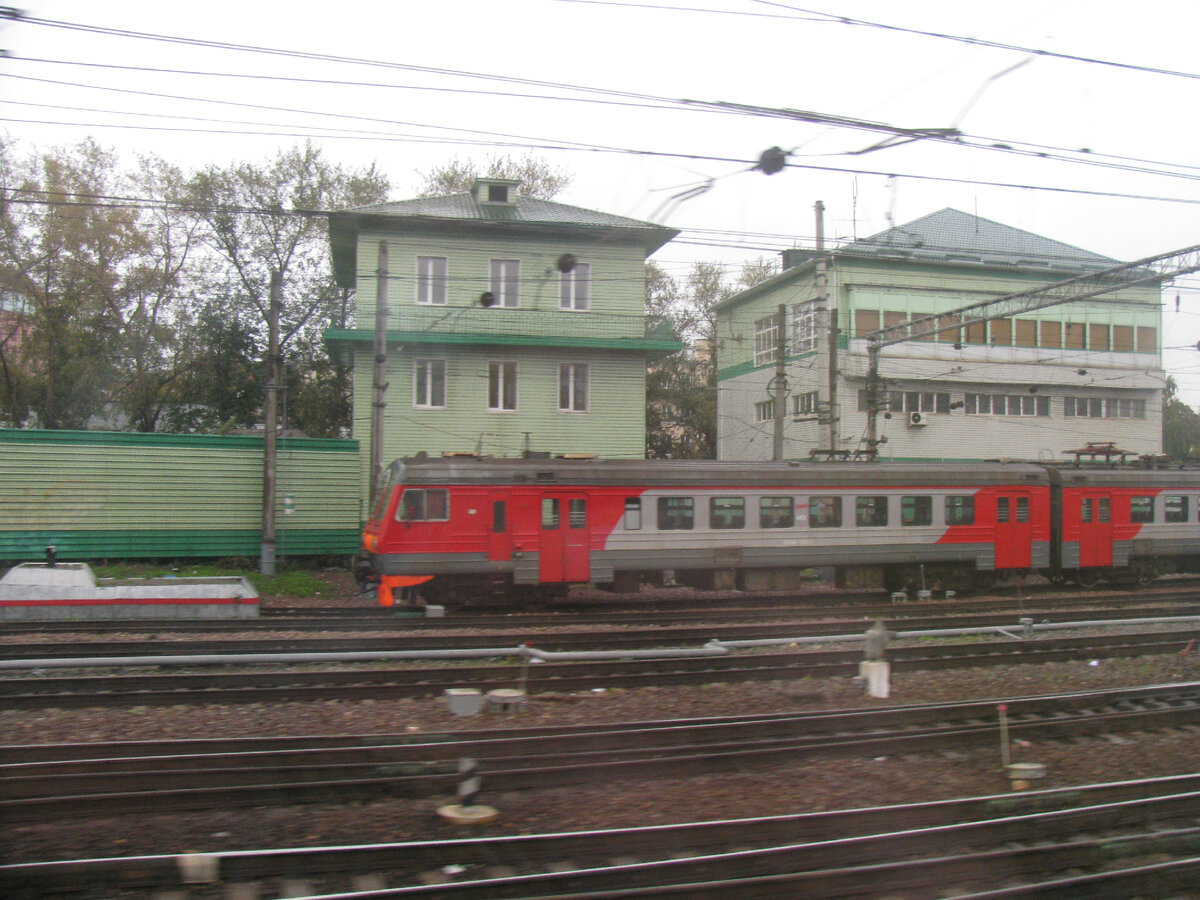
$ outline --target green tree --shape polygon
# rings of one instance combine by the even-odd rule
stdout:
[[[126,308],[149,269],[150,243],[139,222],[140,211],[101,199],[120,195],[124,185],[114,157],[90,139],[70,148],[19,156],[10,143],[0,145],[0,176],[6,201],[0,209],[0,288],[20,314],[7,316],[8,326],[0,336],[0,369],[3,373],[3,407],[9,424],[20,425],[32,415],[42,428],[80,428],[102,408],[116,382]]]
[[[647,292],[645,309],[648,332],[670,330],[687,344],[683,350],[649,365],[647,376],[647,455],[651,458],[714,458],[716,453],[716,306],[733,295],[776,274],[777,268],[771,261],[761,258],[745,263],[732,284],[723,263],[696,261],[681,285],[653,262],[646,263]]]
[[[1178,398],[1178,385],[1172,377],[1168,377],[1163,394],[1162,426],[1163,430],[1163,449],[1165,454],[1175,460],[1181,461],[1200,457],[1200,414]]]
[[[417,173],[421,180],[417,196],[425,197],[467,192],[478,177],[487,177],[520,181],[519,191],[522,195],[539,199],[552,199],[570,184],[571,176],[567,169],[553,169],[546,160],[531,154],[519,158],[503,155],[490,156],[482,172],[472,159],[461,160],[456,156],[445,164]]]
[[[211,166],[193,176],[188,187],[189,200],[200,212],[206,246],[224,262],[229,281],[217,292],[228,298],[241,320],[263,325],[268,321],[271,280],[277,274],[284,285],[279,326],[281,354],[307,364],[322,358],[333,368],[343,363],[327,361],[320,335],[344,308],[345,296],[334,282],[329,255],[328,231],[324,211],[381,202],[387,197],[388,180],[372,166],[351,171],[325,161],[319,149],[310,143],[290,149],[263,164],[243,162],[226,167]],[[319,389],[292,391],[289,414],[293,422],[304,421],[314,434],[331,437],[350,426],[349,378],[344,371],[323,385],[341,392],[331,405],[322,399],[322,410],[305,409],[305,400],[321,393]]]

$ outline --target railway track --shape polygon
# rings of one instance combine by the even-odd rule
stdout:
[[[857,675],[862,651],[856,647],[831,650],[746,653],[730,656],[615,661],[484,664],[457,665],[439,661],[413,666],[380,668],[378,664],[315,669],[298,666],[238,667],[233,671],[190,671],[166,673],[120,674],[119,659],[109,668],[89,670],[87,675],[62,676],[43,670],[30,675],[0,678],[0,702],[10,708],[143,706],[200,703],[296,702],[326,699],[352,700],[439,696],[448,688],[474,687],[483,690],[521,686],[532,694],[573,692],[598,689],[754,681],[802,682],[806,678],[851,677]],[[990,665],[1013,665],[1083,659],[1181,653],[1197,634],[1194,629],[1022,641],[992,641],[955,644],[934,642],[888,650],[894,672]]]
[[[323,653],[487,648],[521,643],[533,637],[542,650],[608,650],[690,645],[706,642],[719,633],[720,639],[732,641],[770,639],[787,632],[808,637],[852,634],[866,629],[864,617],[847,619],[843,609],[839,617],[814,621],[772,614],[770,624],[746,623],[744,617],[726,620],[705,618],[699,626],[656,623],[645,629],[612,630],[613,622],[603,621],[601,630],[579,630],[581,622],[558,622],[558,627],[530,626],[503,618],[477,634],[456,623],[385,636],[340,635],[337,625],[327,625],[323,636],[303,639],[283,632],[270,637],[252,637],[155,640],[154,656],[191,656],[209,654]],[[119,657],[140,655],[146,650],[144,641],[124,638],[103,640],[69,639],[0,643],[0,660]],[[1200,613],[1200,601],[1186,603],[1112,607],[1099,609],[1029,610],[1024,616],[1040,623],[1074,622],[1081,616],[1093,621],[1118,621],[1126,619],[1176,618]],[[911,630],[1013,627],[1013,612],[984,612],[973,609],[954,615],[919,615],[910,611],[887,617],[893,624]]]
[[[559,606],[549,610],[478,613],[473,611],[456,612],[446,617],[426,618],[422,610],[386,609],[375,607],[264,608],[258,618],[233,620],[158,620],[1,621],[0,634],[140,634],[250,632],[417,632],[453,629],[549,629],[565,627],[638,625],[675,626],[745,623],[753,618],[773,620],[793,616],[800,620],[847,618],[847,614],[860,618],[902,620],[994,614],[1070,615],[1081,609],[1130,617],[1138,610],[1161,610],[1167,615],[1200,609],[1200,593],[1175,581],[1170,588],[1100,595],[1076,595],[1044,590],[1004,599],[974,599],[894,604],[875,593],[795,598],[754,596],[714,600],[646,601]]]
[[[26,864],[0,867],[0,889],[7,898],[95,895],[97,890],[213,890],[212,885],[291,881],[289,896],[312,894],[371,889],[383,896],[498,898],[548,896],[831,897],[930,896],[936,889],[970,897],[973,891],[1008,890],[990,896],[1125,896],[1123,885],[1136,884],[1141,897],[1198,887],[1200,776],[1188,776],[903,806],[693,824],[516,837],[498,834],[476,839]],[[324,755],[371,754],[365,765],[381,766],[380,754],[398,754],[384,764],[398,765],[435,751],[452,759],[469,751],[482,759],[485,783],[499,790],[575,783],[587,768],[608,778],[617,766],[629,766],[626,777],[654,776],[659,754],[674,754],[671,769],[679,774],[820,753],[930,752],[917,745],[969,747],[977,726],[995,741],[991,704],[955,704],[897,710],[684,723],[648,723],[637,731],[544,729],[457,735],[455,741],[416,743],[408,736],[391,745],[387,736],[365,736],[348,748],[340,737],[292,753]],[[233,742],[219,765],[197,766],[203,744],[187,742],[192,758],[179,753],[181,742],[56,748],[51,761],[16,763],[23,786],[36,783],[36,769],[59,769],[58,787],[76,788],[89,772],[94,793],[118,778],[167,779],[173,766],[177,783],[236,774],[245,782],[238,793],[216,787],[190,802],[280,802],[281,788],[257,784],[244,754],[258,754],[262,769],[318,795],[329,790],[328,780],[294,780],[297,769],[313,776],[329,761],[297,766],[269,741]],[[1163,728],[1194,719],[1200,684],[1038,698],[1009,703],[1019,733],[1043,740],[1123,730]],[[114,813],[99,804],[126,802],[126,811],[141,812],[168,794],[141,790],[139,803],[113,792],[74,796],[74,816]],[[584,763],[564,762],[572,744],[612,744],[644,758],[612,760],[613,749],[592,750]],[[729,750],[740,729],[754,729],[759,745]],[[352,800],[362,773],[339,782],[338,798]],[[518,766],[510,754],[523,744],[527,766]],[[56,801],[42,797],[41,814],[53,814]],[[544,766],[552,746],[557,764]],[[392,781],[417,776],[389,773]]]

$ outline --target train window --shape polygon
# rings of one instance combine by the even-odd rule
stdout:
[[[973,525],[975,520],[974,497],[970,495],[953,495],[945,497],[945,519],[947,525]]]
[[[641,499],[637,497],[630,497],[625,499],[625,508],[624,527],[626,531],[636,530],[640,530],[642,526],[642,520]]]
[[[1110,507],[1111,506],[1109,497],[1100,497],[1098,504],[1098,509],[1099,521],[1102,523],[1107,523],[1111,521]]]
[[[903,526],[919,526],[932,524],[932,496],[904,496],[901,500],[901,521]]]
[[[690,497],[659,497],[658,502],[658,530],[691,530],[694,526],[694,500]]]
[[[856,498],[855,504],[856,508],[856,525],[862,527],[879,527],[888,525],[887,496],[866,496]]]
[[[391,496],[393,487],[395,486],[395,470],[389,467],[380,486],[373,515],[373,519],[382,519]]]
[[[568,500],[568,527],[572,529],[581,529],[586,528],[587,523],[586,510],[586,499],[582,498],[573,498]]]
[[[1016,522],[1021,523],[1029,522],[1029,498],[1024,496],[1016,497]]]
[[[788,528],[794,524],[794,509],[793,498],[786,496],[765,496],[760,498],[760,528]]]
[[[810,496],[809,501],[809,526],[813,528],[827,528],[840,527],[842,523],[842,498],[835,496]]]
[[[1081,512],[1080,517],[1082,523],[1090,523],[1094,521],[1094,506],[1092,498],[1086,497],[1081,499]]]
[[[445,521],[449,519],[448,489],[415,489],[409,488],[404,491],[396,517],[400,521]]]
[[[1133,496],[1131,499],[1131,514],[1130,521],[1133,523],[1152,523],[1154,520],[1154,496]]]
[[[1006,497],[999,497],[997,500],[997,523],[1008,523],[1010,520],[1010,498]]]
[[[1172,495],[1163,497],[1164,511],[1164,520],[1169,523],[1187,522],[1188,518],[1187,497],[1180,495]]]
[[[739,529],[745,527],[745,497],[711,497],[710,502],[710,527],[714,529]]]
[[[557,530],[560,526],[560,502],[558,498],[547,497],[542,499],[542,528],[545,530]]]
[[[493,524],[492,528],[494,533],[504,533],[506,530],[506,501],[493,501]]]

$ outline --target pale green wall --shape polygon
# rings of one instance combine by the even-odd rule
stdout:
[[[388,241],[388,330],[438,329],[458,332],[513,333],[536,335],[584,334],[601,337],[643,337],[644,255],[640,246],[512,239],[486,240],[465,237],[364,234],[360,236],[358,247],[357,328],[374,329],[379,241]],[[591,310],[586,312],[560,311],[557,260],[564,253],[572,253],[579,262],[591,264]],[[489,262],[493,259],[520,259],[520,297],[518,308],[482,308],[477,300],[489,287]],[[447,257],[447,305],[441,306],[418,305],[416,301],[415,273],[417,256]]]

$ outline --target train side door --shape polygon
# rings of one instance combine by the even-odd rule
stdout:
[[[540,581],[544,583],[565,582],[585,582],[590,580],[590,550],[587,499],[583,494],[549,493],[542,496],[539,556]]]
[[[491,518],[488,533],[489,540],[488,549],[488,558],[492,561],[506,561],[512,558],[512,542],[508,500],[492,498],[490,509],[484,514],[490,514]]]
[[[1029,492],[1004,490],[998,494],[996,500],[995,569],[1016,569],[1029,568],[1032,563],[1032,548],[1031,497]]]
[[[1113,535],[1111,510],[1112,506],[1111,496],[1108,492],[1084,491],[1079,494],[1080,509],[1079,564],[1080,568],[1112,566],[1113,561]]]

